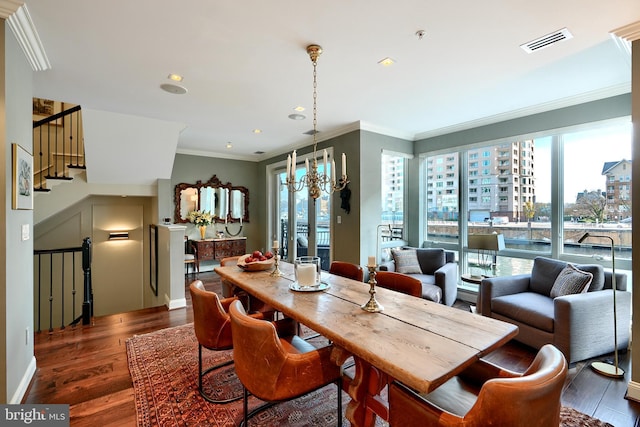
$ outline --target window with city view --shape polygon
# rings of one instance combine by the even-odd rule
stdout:
[[[578,240],[585,232],[610,236],[616,244],[616,258],[630,261],[631,255],[631,125],[627,123],[528,139],[524,138],[485,146],[476,146],[426,155],[422,165],[426,180],[424,202],[427,221],[425,240],[458,251],[466,247],[466,242],[458,242],[461,223],[466,227],[465,235],[496,232],[504,235],[506,248],[496,260],[495,273],[505,275],[530,271],[532,258],[537,255],[578,256],[590,256],[606,265],[611,253],[606,241],[592,245],[578,244]],[[472,255],[460,257],[464,262],[460,269],[465,272],[478,261]],[[554,223],[563,237],[560,244],[551,234]],[[562,204],[561,209],[554,208],[553,194],[557,194],[555,203]],[[554,160],[554,151],[558,158]]]
[[[404,181],[405,167],[406,160],[404,156],[385,153],[383,153],[381,160],[381,204],[382,208],[381,219],[381,224],[386,224],[390,225],[390,234],[389,238],[402,238],[403,234],[404,220],[404,197],[405,185]]]

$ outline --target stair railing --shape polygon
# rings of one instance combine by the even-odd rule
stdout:
[[[37,327],[37,332],[41,332],[43,324],[51,333],[57,326],[62,330],[81,321],[83,325],[90,324],[93,313],[93,297],[91,277],[91,239],[87,236],[80,247],[65,248],[45,250],[34,250],[34,276],[36,297],[34,310],[36,318],[34,322]],[[78,292],[82,292],[79,298]]]
[[[76,106],[33,123],[34,165],[34,191],[50,191],[46,184],[47,179],[68,180],[72,179],[69,175],[69,168],[86,169],[84,153],[82,121],[81,114],[81,106]]]

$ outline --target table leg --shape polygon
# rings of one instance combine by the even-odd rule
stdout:
[[[346,417],[352,426],[371,427],[375,426],[376,415],[381,416],[384,420],[388,420],[388,408],[379,396],[380,392],[387,384],[388,380],[387,375],[368,363],[357,357],[354,357],[355,365],[355,375],[348,388],[348,393],[352,400],[347,404]]]

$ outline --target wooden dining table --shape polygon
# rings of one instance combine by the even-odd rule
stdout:
[[[459,373],[484,355],[500,347],[516,335],[518,331],[516,326],[497,320],[375,286],[375,299],[384,309],[380,312],[368,312],[361,308],[371,297],[369,284],[322,272],[321,281],[327,289],[322,291],[295,291],[289,288],[295,281],[293,264],[280,262],[281,276],[273,276],[270,271],[245,271],[236,266],[215,267],[215,272],[252,296],[265,302],[278,311],[317,332],[333,343],[333,361],[341,365],[351,356],[355,362],[355,375],[345,378],[347,392],[351,398],[346,410],[346,416],[353,426],[374,426],[376,415],[388,420],[388,407],[385,399],[380,398],[380,393],[391,380],[400,382],[419,392],[428,393]]]

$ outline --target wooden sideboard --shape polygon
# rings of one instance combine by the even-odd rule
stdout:
[[[193,241],[197,249],[199,261],[216,260],[220,260],[226,257],[244,255],[246,252],[246,237],[239,237],[237,238],[226,238],[218,239],[196,240]]]

